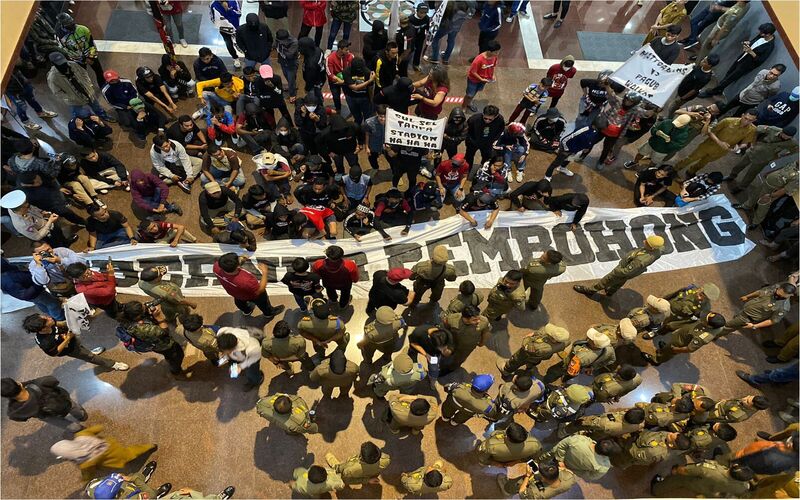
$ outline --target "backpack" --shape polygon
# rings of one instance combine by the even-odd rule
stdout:
[[[127,350],[139,353],[153,351],[153,344],[135,338],[130,335],[125,328],[120,325],[116,327],[115,334]]]

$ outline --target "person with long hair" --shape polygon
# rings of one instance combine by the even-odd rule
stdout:
[[[447,68],[440,66],[435,66],[424,78],[413,83],[416,90],[410,97],[417,102],[416,115],[428,119],[434,120],[438,119],[449,90],[450,84]]]

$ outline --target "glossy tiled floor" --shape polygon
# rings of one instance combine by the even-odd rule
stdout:
[[[398,498],[399,473],[442,458],[456,483],[442,498],[499,498],[494,476],[500,469],[480,467],[472,450],[484,429],[483,421],[472,420],[467,427],[431,426],[422,436],[394,437],[376,420],[385,403],[371,399],[361,379],[351,400],[322,401],[319,408],[320,433],[305,440],[266,427],[253,408],[257,397],[275,391],[297,392],[310,402],[321,397],[304,375],[289,378],[268,363],[261,363],[267,377],[260,390],[244,394],[238,383],[210,365],[191,347],[184,365],[192,375],[185,380],[173,381],[160,357],[127,353],[115,340],[112,321],[99,317],[83,342],[107,347],[109,357],[131,364],[130,372],[103,373],[76,360],[46,358],[19,326],[28,310],[2,316],[2,375],[24,380],[53,373],[89,412],[89,423],[104,424],[108,433],[124,442],[157,442],[155,484],[170,481],[176,488],[191,487],[212,494],[233,483],[239,498],[292,496],[288,484],[294,467],[324,462],[325,453],[333,450],[341,460],[357,452],[361,441],[372,439],[392,455],[392,463],[380,486],[339,492],[342,498]],[[758,286],[784,278],[790,269],[766,263],[763,250],[756,249],[739,261],[639,277],[605,303],[596,303],[574,293],[569,284],[547,286],[542,309],[535,313],[512,313],[510,320],[497,323],[490,344],[476,351],[461,370],[443,380],[465,380],[468,372],[495,372],[496,356],[509,356],[527,332],[549,321],[569,328],[573,340],[581,338],[590,324],[620,318],[649,294],[663,295],[687,283],[717,282],[723,292],[715,308],[728,317],[734,313],[738,296]],[[3,408],[0,462],[2,491],[5,498],[52,498],[81,496],[83,484],[73,464],[56,462],[47,449],[64,435],[61,430],[37,422],[9,422]],[[703,384],[716,399],[740,396],[756,392],[735,377],[734,369],[768,369],[759,342],[771,334],[745,336],[738,333],[689,357],[679,357],[658,368],[640,366],[645,384],[613,407],[622,407],[644,400],[678,380]],[[629,207],[633,173],[616,167],[600,173],[576,164],[574,178],[555,177],[556,193],[574,190],[589,192],[595,206]],[[672,462],[649,469],[633,468],[623,472],[612,471],[598,483],[580,482],[567,497],[629,498],[646,496],[650,475],[668,470]],[[526,83],[541,78],[541,72],[506,67],[498,73],[498,83],[479,96],[478,105],[494,102],[508,115]],[[740,436],[733,447],[743,446],[760,429],[772,430],[781,427],[773,412],[783,408],[783,400],[798,389],[794,386],[763,389],[774,404],[774,411],[761,413],[739,427]],[[241,316],[229,298],[201,300],[199,310],[209,323],[262,327],[265,320]],[[135,145],[116,126],[114,154],[132,169],[150,170],[145,148]],[[157,65],[157,56],[103,53],[102,63],[128,77],[141,64]],[[199,186],[190,197],[175,189],[172,196],[187,210],[182,221],[198,234],[196,199]],[[365,321],[364,303],[357,300],[345,313],[349,331],[358,337]],[[572,81],[560,107],[568,119],[574,117],[580,88]],[[534,152],[526,177],[540,178],[552,156]],[[132,217],[125,193],[114,192],[105,198],[109,205]],[[66,123],[60,119],[40,134],[57,142],[65,136]],[[286,319],[295,325],[299,316],[291,297],[274,297],[274,302],[287,305]],[[12,238],[2,244],[8,255],[18,255],[29,250],[21,240]],[[431,308],[423,306],[410,315],[412,325],[430,320]],[[45,104],[64,114],[64,107],[53,103],[46,88],[37,83],[38,93]],[[548,446],[555,441],[547,425],[532,429]],[[453,76],[453,95],[463,95],[463,79]],[[359,352],[351,342],[347,357],[359,362]],[[450,75],[462,75],[466,68],[454,64]],[[381,173],[378,193],[386,189],[386,176]],[[193,102],[181,102],[181,112],[192,110]],[[619,160],[629,159],[634,149],[628,146]],[[530,428],[534,423],[525,417],[519,421]],[[252,162],[245,160],[245,170],[252,172]],[[82,232],[77,249],[87,240]],[[581,72],[575,78],[592,76]]]

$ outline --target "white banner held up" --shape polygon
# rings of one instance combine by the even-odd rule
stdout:
[[[508,270],[521,268],[532,258],[553,247],[563,254],[568,270],[551,282],[568,282],[600,278],[616,266],[620,258],[643,242],[647,235],[658,234],[666,239],[664,255],[649,268],[648,273],[660,272],[738,260],[756,246],[745,237],[745,224],[724,195],[715,195],[701,202],[682,208],[642,208],[628,209],[590,208],[575,233],[568,228],[573,213],[566,213],[559,217],[544,211],[501,212],[491,230],[482,229],[489,212],[474,213],[479,226],[473,230],[461,216],[412,225],[408,236],[400,236],[401,227],[389,228],[392,242],[386,242],[376,233],[369,234],[360,242],[341,240],[336,242],[360,268],[360,280],[352,290],[356,297],[365,298],[370,288],[373,272],[396,267],[410,268],[417,262],[427,259],[435,246],[441,244],[447,247],[460,279],[446,285],[455,289],[463,279],[469,279],[479,288],[492,288]],[[291,266],[292,260],[300,255],[312,261],[322,257],[329,244],[323,241],[284,240],[259,242],[256,252],[248,253],[237,246],[214,244],[181,244],[176,249],[164,244],[139,244],[135,246],[118,246],[85,254],[96,269],[105,266],[110,255],[117,270],[117,288],[120,293],[144,294],[137,285],[141,269],[157,265],[167,266],[167,279],[180,286],[187,296],[213,297],[226,296],[211,270],[215,259],[226,252],[238,252],[252,257],[244,267],[257,275],[256,262],[266,262],[269,268],[269,294],[288,294],[287,288],[279,281]],[[15,262],[25,262],[30,258],[15,258]]]
[[[429,149],[441,149],[446,119],[431,120],[397,112],[390,108],[386,112],[385,137],[385,142],[390,145],[417,147]]]
[[[439,5],[431,18],[430,23],[428,29],[426,33],[426,45],[429,46],[431,45],[436,34],[441,24],[442,19],[449,0],[443,0]],[[438,54],[434,54],[438,58]]]
[[[642,95],[644,99],[655,105],[662,107],[666,104],[684,77],[693,69],[693,65],[665,64],[655,53],[648,44],[639,49],[618,69],[610,76],[613,80],[629,89]]]

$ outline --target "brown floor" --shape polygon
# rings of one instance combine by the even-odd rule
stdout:
[[[385,405],[370,398],[362,380],[357,386],[354,400],[323,401],[318,409],[321,433],[304,440],[266,427],[253,408],[257,397],[276,391],[297,392],[310,403],[321,396],[304,375],[289,378],[267,363],[261,363],[268,379],[258,392],[241,393],[241,381],[232,381],[189,348],[184,366],[191,369],[191,378],[175,382],[160,357],[131,354],[118,345],[110,319],[98,318],[83,343],[108,347],[108,356],[132,365],[130,373],[102,373],[76,360],[46,358],[19,326],[30,309],[2,316],[2,373],[23,380],[53,373],[90,413],[89,423],[105,424],[108,434],[128,443],[157,442],[159,467],[152,481],[214,493],[231,483],[238,487],[237,497],[283,498],[291,496],[288,484],[294,467],[324,462],[325,452],[334,451],[340,460],[357,453],[360,442],[370,439],[385,447],[393,461],[380,486],[340,492],[339,497],[398,497],[399,474],[441,458],[456,481],[443,498],[495,498],[500,495],[493,478],[501,469],[480,467],[471,451],[484,429],[483,421],[474,420],[464,427],[431,427],[422,436],[394,437],[376,419]],[[495,359],[516,350],[524,334],[548,321],[570,328],[573,340],[581,338],[590,324],[622,317],[629,309],[641,305],[644,295],[663,295],[689,283],[717,282],[723,292],[716,309],[728,317],[733,316],[739,296],[765,283],[777,282],[788,274],[789,268],[766,263],[764,250],[758,248],[739,261],[638,277],[612,299],[598,304],[572,292],[570,283],[548,286],[541,311],[534,313],[512,313],[510,320],[497,323],[489,345],[476,351],[461,370],[443,381],[466,380],[466,372],[496,372]],[[11,422],[2,414],[2,485],[4,498],[78,497],[84,485],[74,465],[56,462],[47,449],[65,435],[59,429],[34,421],[23,423]],[[734,376],[736,368],[757,371],[770,368],[758,343],[771,334],[747,335],[737,333],[688,357],[679,357],[658,368],[642,367],[645,384],[613,407],[621,408],[642,400],[678,381],[704,384],[714,398],[720,399],[757,393]],[[630,207],[633,172],[608,167],[602,174],[580,165],[572,165],[577,174],[572,180],[558,175],[553,181],[557,194],[572,189],[589,192],[595,206]],[[568,497],[627,498],[647,496],[647,483],[654,472],[667,473],[672,461],[649,469],[633,468],[623,472],[613,471],[597,483],[580,482]],[[524,85],[542,76],[539,72],[509,67],[498,73],[498,83],[479,96],[477,104],[499,103],[506,116],[513,108]],[[764,393],[773,401],[773,411],[761,412],[739,428],[735,449],[752,440],[757,429],[776,430],[782,427],[774,412],[784,408],[784,399],[797,391],[796,383],[784,388],[764,388]],[[264,326],[264,319],[243,317],[228,298],[201,299],[198,310],[210,324]],[[145,148],[135,145],[115,125],[114,154],[131,169],[150,170]],[[157,65],[157,56],[103,54],[103,64],[128,77],[139,64]],[[175,189],[171,195],[187,211],[182,220],[198,236],[196,186],[192,198]],[[357,300],[344,316],[357,340],[365,320],[364,302]],[[560,106],[568,120],[575,116],[579,85],[572,81]],[[533,153],[526,178],[541,177],[552,155]],[[132,217],[127,193],[113,192],[105,198],[110,206]],[[17,237],[3,243],[8,256],[28,253],[29,247]],[[287,305],[286,319],[295,326],[299,315],[291,297],[275,297],[274,302]],[[41,136],[63,139],[67,123],[60,117]],[[43,104],[64,114],[65,107],[53,103],[45,86],[36,85]],[[414,325],[430,320],[431,308],[423,306],[409,318]],[[552,426],[542,425],[533,431],[550,446]],[[454,77],[453,95],[463,95],[464,80]],[[361,360],[353,341],[347,353],[351,360]],[[382,170],[377,192],[387,189],[386,174]],[[629,145],[620,156],[620,163],[633,155]],[[183,101],[180,112],[191,111],[194,103]],[[450,74],[463,74],[465,67],[453,66]],[[526,416],[519,421],[530,428],[534,424]],[[245,169],[251,174],[253,163],[245,160]],[[75,249],[86,243],[84,231]],[[442,303],[454,293],[448,290]],[[761,236],[751,232],[751,240]]]

